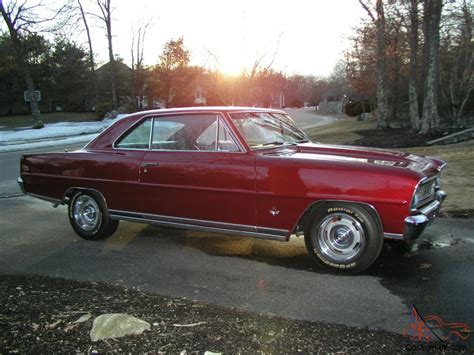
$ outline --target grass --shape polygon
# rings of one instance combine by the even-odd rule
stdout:
[[[405,148],[401,147],[396,149],[420,155],[434,156],[444,160],[449,164],[442,174],[442,187],[447,192],[448,196],[443,206],[443,210],[446,214],[459,216],[473,214],[468,211],[474,211],[474,140],[469,141],[456,144],[433,146],[425,146]],[[343,118],[334,123],[325,126],[317,127],[307,130],[306,133],[315,141],[331,144],[341,144],[350,145],[364,137],[360,131],[375,129],[377,122],[372,120],[368,121],[357,121],[352,118]],[[390,139],[389,134],[386,139]]]
[[[41,120],[45,123],[70,122],[93,121],[97,120],[97,115],[93,112],[83,112],[79,113],[71,112],[56,112],[54,113],[45,113],[41,115]],[[33,123],[31,115],[14,115],[10,116],[0,116],[0,130],[9,130],[19,128],[30,128]]]
[[[329,144],[347,144],[349,145],[362,138],[362,136],[356,132],[363,130],[367,130],[376,128],[377,122],[372,120],[368,121],[358,121],[354,118],[350,118],[344,117],[345,118],[340,118],[334,123],[309,129],[305,131],[313,141]]]
[[[474,210],[474,141],[470,141],[449,145],[422,147],[416,147],[406,150],[420,155],[436,156],[448,162],[448,166],[442,174],[442,183],[443,189],[449,194],[443,207],[445,212],[459,212],[465,210]]]

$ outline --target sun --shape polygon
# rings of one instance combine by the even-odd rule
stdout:
[[[228,76],[239,76],[245,70],[245,66],[239,58],[231,57],[233,56],[229,56],[225,58],[222,58],[219,69],[222,73]]]

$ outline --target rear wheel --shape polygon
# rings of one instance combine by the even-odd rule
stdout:
[[[107,208],[101,197],[96,193],[87,191],[83,192],[82,191],[77,193],[72,197],[68,210],[69,220],[74,231],[82,238],[88,240],[99,240],[108,238],[116,231],[119,221],[111,219],[110,220]]]
[[[383,234],[379,222],[375,216],[364,207],[360,205],[347,203],[330,204],[315,210],[311,213],[305,233],[305,241],[308,252],[318,265],[327,269],[353,273],[360,272],[372,265],[380,253],[383,245]]]

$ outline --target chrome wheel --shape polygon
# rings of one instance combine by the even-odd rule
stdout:
[[[74,220],[78,227],[87,232],[92,231],[100,226],[102,216],[100,209],[96,201],[91,197],[87,195],[80,195],[74,202],[73,210],[72,212]]]
[[[336,262],[346,262],[356,257],[362,250],[364,245],[365,239],[364,231],[359,221],[350,215],[343,213],[334,213],[326,216],[322,221],[316,236],[318,246],[323,255]]]

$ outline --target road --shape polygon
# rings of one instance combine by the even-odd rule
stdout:
[[[307,108],[296,109],[288,108],[284,110],[292,117],[295,122],[300,128],[305,129],[320,126],[334,122],[336,120],[334,117],[317,115],[317,112],[313,109],[305,109]]]
[[[37,274],[88,281],[105,282],[176,297],[184,297],[227,307],[234,307],[296,319],[324,322],[386,330],[400,333],[409,324],[411,303],[424,315],[437,314],[447,322],[467,322],[474,326],[474,303],[470,301],[474,292],[474,280],[471,276],[474,272],[474,222],[469,220],[439,219],[411,249],[387,243],[378,263],[364,274],[355,276],[332,275],[319,271],[308,257],[302,239],[296,237],[286,243],[170,229],[125,222],[121,222],[117,233],[107,241],[89,242],[76,237],[67,221],[66,207],[52,208],[51,204],[28,197],[0,199],[0,227],[2,238],[0,253],[0,273]]]
[[[72,150],[79,148],[84,145],[65,145],[57,147],[15,152],[7,153],[0,153],[0,198],[7,196],[17,195],[21,192],[16,182],[17,177],[19,176],[21,155],[25,154],[38,153],[51,152],[64,151],[65,149]]]

